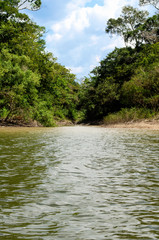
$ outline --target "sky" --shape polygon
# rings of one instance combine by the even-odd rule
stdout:
[[[124,5],[130,5],[134,7],[138,7],[138,0],[42,0],[42,5],[39,11],[28,11],[27,13],[34,22],[46,28],[45,40],[46,42],[46,51],[53,53],[54,57],[57,57],[57,62],[70,69],[72,73],[76,74],[78,80],[88,76],[95,67],[99,65],[100,61],[104,59],[110,51],[111,52],[115,47],[125,47],[122,38],[116,36],[112,37],[105,33],[106,22],[107,22],[109,18],[118,18]]]

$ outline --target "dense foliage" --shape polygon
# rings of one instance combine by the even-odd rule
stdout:
[[[147,112],[152,114],[159,111],[159,15],[157,14],[151,17],[148,17],[148,13],[129,6],[125,6],[122,11],[122,15],[117,19],[109,19],[107,23],[106,30],[107,33],[118,34],[122,36],[127,45],[125,48],[115,48],[105,59],[100,62],[100,66],[96,67],[91,73],[92,75],[84,80],[81,86],[80,95],[81,103],[80,107],[84,111],[86,121],[93,121],[100,120],[107,116],[113,116],[106,119],[116,119],[117,113],[123,119],[124,113],[126,121],[126,115],[132,116],[132,112],[135,116],[135,108],[137,113],[145,111],[145,114],[140,115],[147,117]],[[158,1],[140,1],[141,4],[153,3],[156,7]],[[132,48],[132,41],[136,45]]]
[[[66,119],[66,118],[74,120],[76,116],[77,95],[78,85],[75,80],[75,75],[71,74],[70,71],[63,66],[57,63],[52,54],[45,51],[45,43],[42,37],[45,31],[45,29],[32,22],[27,15],[19,12],[19,8],[26,7],[33,9],[40,8],[41,1],[37,0],[20,1],[18,0],[0,0],[0,120],[9,121],[12,119],[21,119],[26,121],[35,120],[46,126],[50,126],[54,125],[55,120]]]
[[[131,6],[126,6],[122,8],[122,13],[119,18],[115,19],[109,19],[107,23],[106,32],[108,33],[121,35],[124,39],[125,43],[135,42],[136,47],[137,46],[142,44],[144,40],[144,39],[141,33],[139,26],[145,23],[147,16],[149,15],[147,11],[142,11],[136,8],[134,8]]]
[[[141,118],[147,117],[159,111],[159,14],[149,17],[148,11],[142,11],[131,6],[124,6],[120,18],[114,19],[112,18],[107,21],[106,29],[106,33],[119,35],[123,37],[126,47],[122,48],[116,48],[103,59],[98,67],[94,68],[89,78],[85,78],[80,86],[76,81],[75,76],[67,69],[58,63],[56,59],[52,54],[45,51],[45,43],[43,36],[45,29],[32,22],[26,14],[22,14],[20,10],[27,8],[31,10],[36,10],[40,8],[41,0],[0,0],[0,121],[12,121],[19,120],[27,122],[35,120],[45,126],[53,126],[56,121],[69,119],[73,121],[77,120],[77,116],[81,116],[85,121],[96,121],[104,118],[106,123]],[[152,4],[158,10],[159,0],[139,0],[140,5]]]

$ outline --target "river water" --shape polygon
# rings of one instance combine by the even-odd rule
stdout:
[[[159,132],[148,130],[114,129],[109,129],[97,127],[87,127],[78,126],[74,127],[48,128],[0,128],[0,203],[1,207],[0,214],[0,239],[5,240],[25,240],[29,239],[34,240],[58,240],[62,239],[69,240],[132,240],[130,239],[146,240],[159,239]]]

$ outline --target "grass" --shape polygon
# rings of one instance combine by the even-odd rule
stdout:
[[[141,120],[148,119],[150,120],[156,118],[154,119],[159,119],[159,113],[157,113],[151,110],[143,108],[133,108],[127,109],[129,108],[124,108],[119,111],[120,112],[110,114],[105,117],[104,118],[104,124],[111,124],[124,123],[132,121],[137,121]]]

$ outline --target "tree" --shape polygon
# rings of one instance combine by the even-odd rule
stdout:
[[[19,117],[23,120],[28,119],[36,120],[46,126],[54,126],[54,119],[63,119],[67,118],[73,120],[76,118],[76,107],[78,99],[77,97],[78,85],[75,81],[75,75],[70,73],[70,71],[63,66],[57,63],[56,60],[51,53],[45,53],[45,43],[43,36],[45,29],[32,22],[27,15],[20,12],[20,9],[28,8],[34,10],[40,6],[41,1],[37,0],[0,0],[0,119],[11,121],[18,117]]]
[[[86,79],[82,84],[79,99],[80,97],[81,108],[85,114],[86,119],[90,121],[95,120],[101,119],[110,113],[116,112],[125,107],[131,108],[132,107],[146,107],[149,109],[157,109],[159,105],[159,66],[158,62],[159,56],[159,42],[154,44],[144,44],[138,48],[134,48],[128,47],[119,49],[117,48],[112,52],[108,54],[108,55],[105,59],[101,61],[99,66],[95,68],[92,72],[94,76],[90,76],[90,79]]]
[[[124,83],[122,89],[121,88],[122,95],[121,101],[124,103],[126,107],[142,107],[150,109],[157,111],[159,110],[159,63],[154,63],[156,64],[152,64],[150,69],[148,68],[144,69],[143,67],[138,69],[135,74],[130,81]]]
[[[157,14],[153,16],[148,18],[144,24],[139,27],[141,29],[142,35],[146,43],[150,43],[151,44],[155,43],[159,41],[159,14]]]
[[[106,58],[101,61],[100,66],[96,67],[92,72],[96,77],[96,85],[97,85],[101,82],[103,82],[103,79],[114,77],[113,78],[117,84],[122,85],[124,81],[128,81],[130,79],[136,68],[136,63],[138,58],[139,60],[139,54],[134,48],[128,47],[126,48],[115,48],[112,52],[108,54]]]
[[[18,9],[20,10],[28,8],[32,10],[38,10],[40,8],[41,4],[41,0],[19,0],[18,3]]]
[[[122,13],[119,18],[115,19],[112,18],[107,21],[107,25],[106,30],[105,28],[106,33],[115,34],[122,36],[124,39],[125,43],[132,43],[135,41],[136,46],[138,46],[143,42],[143,38],[139,28],[138,27],[145,22],[149,14],[147,11],[142,11],[136,8],[134,8],[131,6],[126,6],[122,8]]]
[[[159,0],[139,0],[139,3],[141,6],[146,5],[150,5],[154,6],[158,11],[159,9]]]
[[[27,9],[34,10],[38,10],[40,8],[41,4],[41,0],[1,0],[0,2],[5,2],[6,5],[7,3],[7,5],[15,8],[19,10]]]
[[[19,114],[25,111],[28,116],[32,107],[34,106],[38,98],[38,93],[37,88],[39,85],[39,75],[31,70],[30,67],[32,63],[29,57],[23,55],[21,56],[9,53],[9,51],[5,49],[2,49],[0,55],[0,103],[1,115],[4,110],[6,114],[5,119],[6,120],[11,117],[15,114]]]

